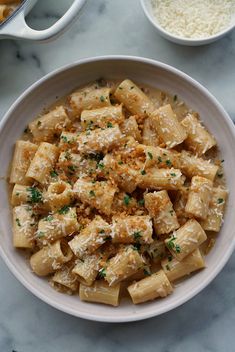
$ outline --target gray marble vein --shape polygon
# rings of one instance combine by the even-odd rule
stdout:
[[[234,253],[228,264],[208,288],[184,305],[162,316],[141,322],[115,325],[91,322],[72,317],[55,310],[39,300],[26,290],[12,275],[0,259],[0,352],[68,352],[84,352],[88,351],[105,352],[129,351],[138,352],[185,352],[209,352],[234,351],[235,338],[235,255]],[[43,44],[6,40],[0,41],[0,118],[18,96],[31,84],[50,71],[84,57],[108,54],[123,54],[145,56],[170,64],[187,73],[207,87],[215,95],[235,122],[235,31],[218,42],[204,47],[194,48],[183,47],[169,42],[160,37],[146,19],[137,0],[88,0],[80,16],[63,35],[55,41]],[[40,0],[30,15],[27,22],[34,28],[45,28],[54,23],[73,0]]]

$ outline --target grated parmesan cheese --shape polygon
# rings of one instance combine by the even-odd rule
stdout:
[[[209,37],[218,33],[229,27],[232,19],[232,16],[235,11],[235,0],[186,0],[188,1],[180,0],[151,0],[153,11],[153,15],[162,28],[168,32],[181,37],[197,39]]]

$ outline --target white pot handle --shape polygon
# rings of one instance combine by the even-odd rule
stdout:
[[[25,39],[37,41],[41,41],[48,40],[59,33],[65,29],[67,25],[71,23],[71,22],[77,15],[81,9],[84,4],[86,0],[75,0],[71,6],[63,16],[53,25],[49,28],[44,30],[35,30],[31,28],[27,25],[25,21],[25,17],[27,13],[27,7],[23,7],[21,11],[14,17],[0,30],[0,38],[6,38]]]

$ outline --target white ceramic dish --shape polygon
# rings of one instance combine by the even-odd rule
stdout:
[[[72,4],[65,14],[53,25],[47,29],[43,30],[35,30],[29,27],[25,22],[25,18],[35,4],[36,4],[37,0],[24,0],[17,10],[2,23],[0,25],[0,39],[24,39],[36,41],[43,41],[48,40],[52,38],[65,30],[65,29],[76,17],[82,8],[86,0],[74,0]]]
[[[75,316],[97,321],[112,322],[125,322],[139,320],[159,315],[181,305],[197,294],[210,283],[221,270],[228,260],[235,246],[234,225],[235,193],[235,160],[234,156],[235,144],[235,129],[231,120],[222,107],[212,95],[197,82],[185,74],[167,65],[151,60],[142,58],[122,56],[109,56],[104,57],[85,59],[49,74],[34,84],[21,95],[6,114],[3,119],[0,126],[0,163],[1,167],[0,176],[0,193],[1,197],[0,212],[0,254],[9,268],[19,281],[34,294],[41,299],[56,308]],[[207,268],[187,279],[175,289],[174,293],[166,298],[136,306],[132,305],[129,300],[124,302],[117,308],[96,304],[82,303],[77,296],[70,296],[59,293],[50,287],[47,281],[34,275],[30,270],[27,262],[20,251],[15,250],[12,245],[11,224],[11,212],[8,202],[7,184],[5,179],[12,156],[15,140],[19,138],[26,125],[30,121],[45,107],[55,101],[57,97],[63,96],[79,85],[82,85],[101,77],[119,79],[128,77],[133,80],[166,90],[181,97],[188,105],[200,113],[202,119],[216,137],[225,161],[224,166],[230,193],[224,224],[215,246],[206,259]]]
[[[153,11],[151,3],[151,0],[140,0],[143,10],[146,16],[150,22],[155,28],[160,35],[169,40],[175,43],[184,45],[189,46],[198,46],[208,44],[218,40],[226,35],[235,28],[235,12],[232,17],[231,25],[224,30],[212,36],[203,38],[204,39],[193,39],[180,37],[168,32],[161,27],[153,15]]]

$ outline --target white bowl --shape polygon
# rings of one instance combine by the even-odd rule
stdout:
[[[194,80],[185,74],[167,65],[151,60],[143,58],[122,56],[110,56],[85,59],[49,74],[34,84],[21,95],[3,118],[0,127],[0,163],[1,167],[0,176],[0,192],[1,196],[0,215],[0,254],[11,271],[23,285],[39,298],[56,308],[75,316],[97,321],[112,322],[123,322],[139,320],[159,315],[181,305],[197,294],[210,283],[221,270],[228,260],[233,250],[235,244],[234,227],[235,191],[235,160],[234,156],[235,144],[235,131],[232,121],[219,103],[207,90]],[[76,87],[101,77],[107,77],[115,79],[123,79],[127,77],[135,81],[157,87],[179,96],[191,107],[200,113],[201,117],[205,124],[216,137],[221,150],[222,155],[225,160],[224,167],[230,194],[224,223],[215,246],[206,259],[207,268],[199,273],[188,278],[175,289],[174,293],[166,298],[136,306],[132,305],[130,301],[125,301],[117,308],[96,304],[92,304],[81,302],[78,296],[70,296],[59,293],[50,287],[47,281],[38,277],[30,271],[28,263],[20,251],[15,250],[12,245],[11,212],[9,205],[6,178],[15,142],[20,136],[26,125],[30,121],[47,106]]]
[[[152,25],[153,25],[160,35],[169,40],[175,43],[184,45],[189,46],[198,46],[208,44],[218,40],[219,39],[223,37],[235,28],[235,13],[233,14],[231,23],[227,28],[220,32],[214,35],[208,37],[197,39],[186,38],[178,36],[175,35],[167,31],[161,26],[160,25],[157,20],[154,16],[153,13],[153,9],[151,4],[151,0],[140,0],[143,9],[146,16]]]

